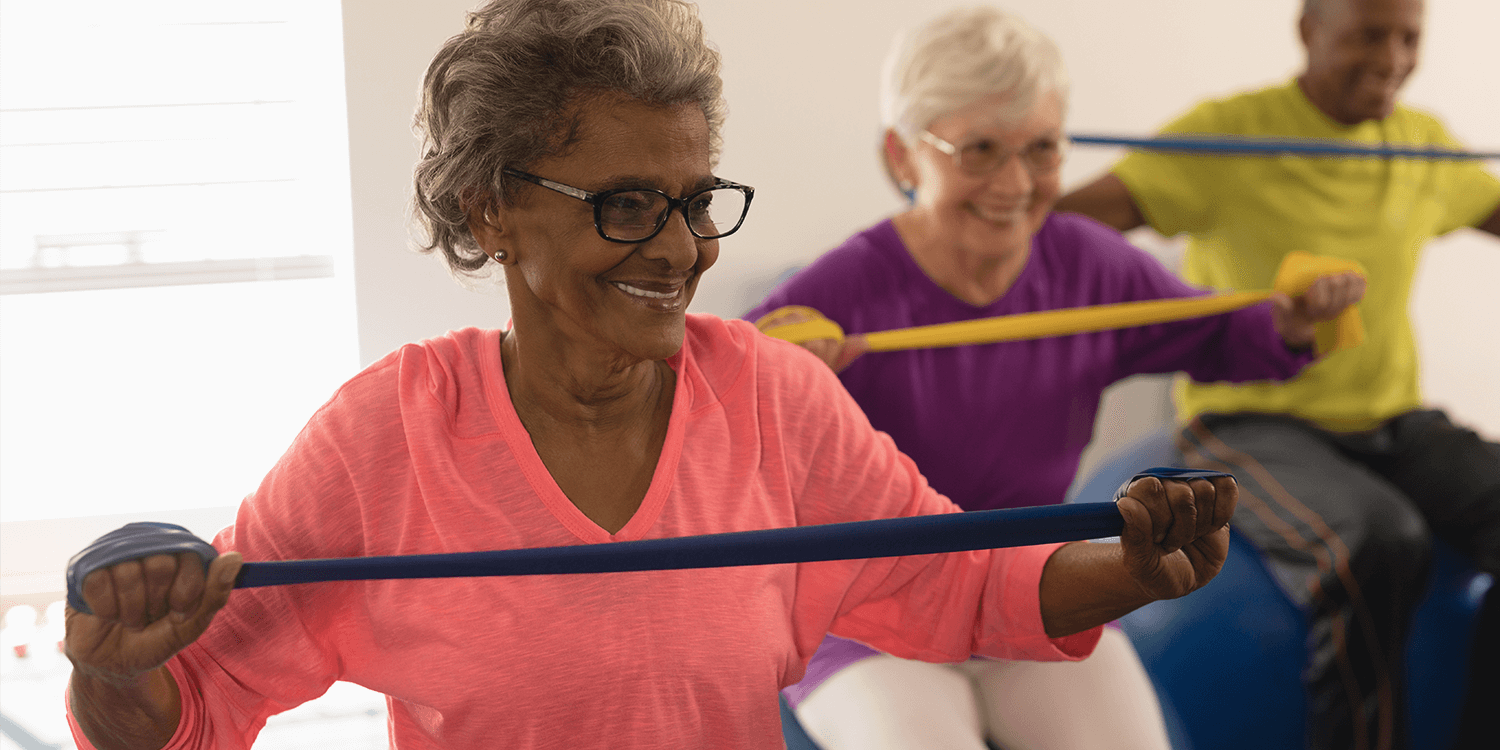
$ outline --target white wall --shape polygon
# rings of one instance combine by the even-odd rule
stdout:
[[[508,306],[497,289],[482,293],[460,289],[438,257],[414,253],[407,222],[412,170],[420,152],[411,128],[421,78],[430,60],[445,40],[462,30],[465,12],[476,3],[466,0],[346,0],[343,4],[355,262],[355,288],[362,365],[367,364],[401,345],[465,326],[500,327],[506,323]]]

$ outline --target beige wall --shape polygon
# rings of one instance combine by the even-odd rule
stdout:
[[[347,91],[356,296],[361,364],[367,364],[403,344],[466,326],[498,327],[506,323],[504,299],[497,293],[483,294],[462,290],[448,275],[439,258],[412,252],[407,223],[412,168],[418,156],[418,145],[410,127],[419,85],[428,62],[444,41],[462,28],[464,14],[474,3],[464,0],[350,0],[343,3],[345,75]]]

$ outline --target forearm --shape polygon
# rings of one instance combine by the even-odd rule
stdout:
[[[1121,545],[1079,542],[1061,546],[1046,562],[1040,582],[1041,613],[1045,632],[1049,637],[1056,638],[1075,634],[1112,621],[1154,600],[1142,590],[1125,569]]]
[[[1123,232],[1144,225],[1146,220],[1122,181],[1111,173],[1107,173],[1092,183],[1076,190],[1059,199],[1054,210],[1083,214]]]
[[[1270,380],[1285,380],[1291,378],[1316,359],[1313,344],[1315,340],[1310,333],[1307,340],[1289,337],[1278,328],[1273,305],[1263,304],[1226,314],[1220,318],[1222,324],[1216,327],[1204,325],[1206,331],[1217,330],[1196,352],[1191,363],[1182,369],[1198,382],[1248,382]]]
[[[75,721],[97,750],[158,750],[166,745],[175,733],[181,716],[181,700],[177,683],[166,667],[160,667],[132,681],[122,682],[84,676],[78,668],[73,671],[69,689],[70,707]]]
[[[1497,206],[1494,212],[1484,221],[1476,227],[1480,230],[1489,233],[1493,235],[1500,236],[1500,206]]]

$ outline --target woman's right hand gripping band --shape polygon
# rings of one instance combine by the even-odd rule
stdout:
[[[80,675],[117,684],[129,682],[160,666],[203,633],[217,611],[226,604],[242,562],[239,553],[219,554],[210,544],[177,525],[159,523],[133,523],[102,536],[71,559],[67,570],[68,606],[64,650]]]

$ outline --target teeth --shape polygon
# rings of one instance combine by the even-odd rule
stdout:
[[[972,206],[973,213],[979,217],[988,221],[999,223],[1010,223],[1024,219],[1025,215],[1025,210],[1020,208],[1007,211],[990,211],[977,206]]]
[[[616,287],[629,294],[654,299],[671,299],[677,296],[678,292],[654,292],[642,289],[620,282],[613,282]]]

